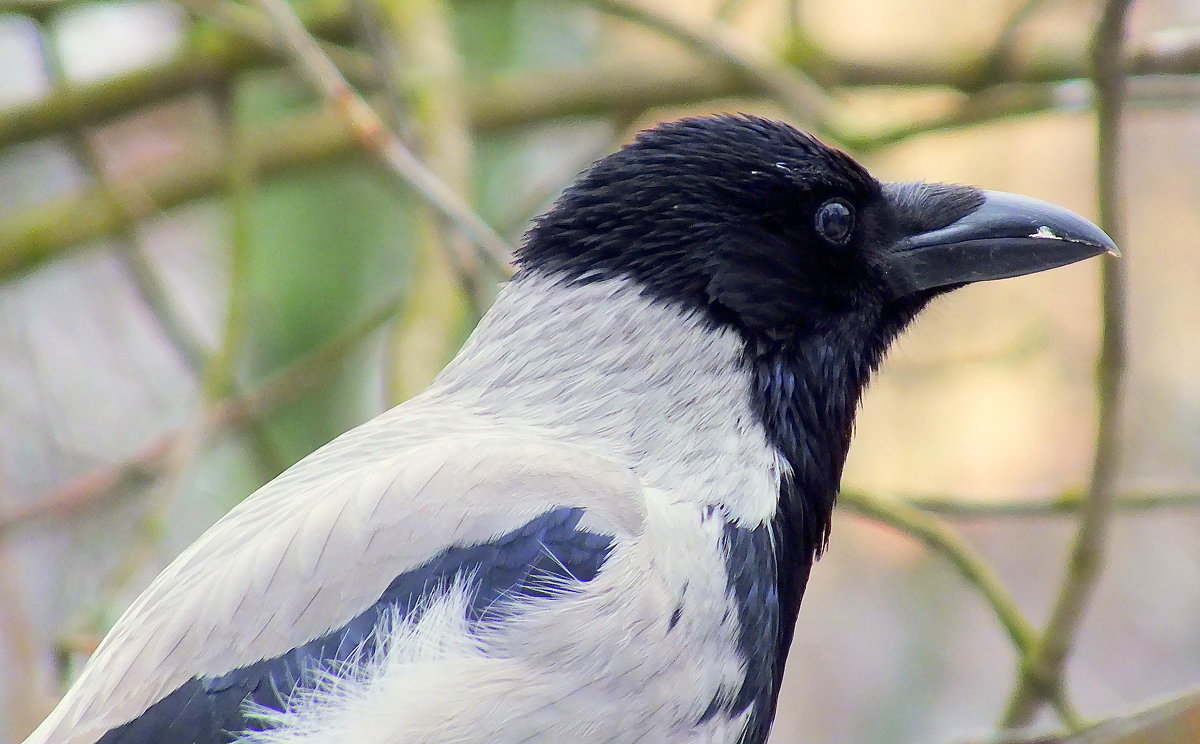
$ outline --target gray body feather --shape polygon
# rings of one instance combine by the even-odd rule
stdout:
[[[614,537],[612,552],[599,575],[566,599],[527,602],[507,620],[484,632],[468,632],[462,612],[468,588],[459,582],[428,598],[418,622],[393,617],[376,652],[351,674],[299,695],[274,728],[251,739],[262,744],[356,742],[664,741],[735,742],[748,712],[732,717],[704,715],[712,702],[735,695],[746,663],[737,652],[738,619],[725,577],[720,535],[729,523],[755,528],[774,514],[782,465],[751,412],[740,337],[646,298],[622,279],[568,286],[532,274],[508,286],[458,357],[425,393],[332,441],[245,500],[173,562],[120,619],[66,697],[26,744],[90,744],[193,678],[218,676],[318,638],[372,605],[392,580],[449,546],[485,543],[556,507],[583,507],[582,529]],[[390,703],[362,708],[372,698]]]

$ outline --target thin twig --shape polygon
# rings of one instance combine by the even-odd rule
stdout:
[[[1056,740],[1050,744],[1178,744],[1200,741],[1200,691],[1194,691],[1129,715],[1113,717],[1097,723],[1078,733]]]
[[[989,124],[1010,118],[1051,112],[1082,113],[1094,104],[1092,86],[1082,82],[1052,83],[1011,82],[997,84],[963,96],[959,103],[945,113],[932,117],[922,117],[908,122],[893,124],[882,130],[861,134],[850,131],[843,132],[842,143],[860,153],[879,150],[918,136],[980,124]],[[1178,106],[1192,109],[1200,95],[1200,87],[1193,81],[1162,76],[1148,76],[1127,79],[1126,105],[1147,108]]]
[[[378,0],[350,0],[349,4],[361,45],[369,52],[375,74],[379,81],[378,89],[383,102],[376,107],[385,114],[385,120],[404,142],[411,142],[411,133],[408,129],[406,111],[408,104],[404,76],[396,74],[402,67],[399,50],[391,38],[383,14],[381,4]]]
[[[614,118],[611,123],[609,135],[601,139],[580,157],[564,162],[529,185],[522,193],[515,196],[506,216],[499,221],[502,233],[514,239],[519,238],[533,218],[550,207],[553,201],[566,185],[595,161],[618,148],[621,141],[641,112],[631,112]]]
[[[1047,0],[1025,0],[1023,4],[1007,18],[981,68],[980,86],[990,85],[1004,77],[1005,72],[1011,64],[1014,51],[1021,30],[1028,20],[1033,17],[1042,6],[1046,4]]]
[[[0,5],[0,14],[7,15],[21,15],[43,22],[69,5],[70,0],[4,0]]]
[[[115,178],[109,173],[108,160],[99,140],[83,126],[76,126],[67,131],[67,143],[85,173],[112,202],[116,219],[114,232],[120,243],[115,254],[139,298],[148,309],[169,343],[185,364],[195,374],[199,374],[206,352],[203,344],[188,326],[170,299],[169,293],[142,248],[135,213],[145,214],[154,211],[154,203],[135,187],[120,190],[114,186]],[[49,34],[39,34],[39,46],[42,66],[54,89],[62,89],[70,83],[62,65],[63,58],[56,36]]]
[[[128,273],[136,290],[153,317],[210,399],[215,368],[218,372],[222,395],[240,390],[232,375],[226,375],[224,344],[214,356],[179,313],[156,269],[143,251],[137,229],[138,217],[162,211],[150,193],[137,181],[128,178],[120,187],[107,169],[107,161],[94,138],[80,131],[75,138],[83,160],[99,189],[103,190],[115,206],[118,220],[115,230],[122,242],[117,256]],[[261,462],[277,473],[286,464],[259,421],[247,421],[247,431]],[[239,162],[235,151],[230,159],[231,167]],[[236,293],[236,283],[231,289],[231,299]]]
[[[689,104],[746,91],[745,87],[716,67],[705,73],[659,70],[648,78],[644,70],[624,67],[501,79],[483,85],[469,86],[466,94],[472,130],[490,133],[566,116],[611,116],[614,110],[638,110],[666,104]],[[0,281],[8,280],[78,246],[117,232],[120,222],[110,194],[92,188],[19,213],[0,221]],[[359,147],[356,138],[339,114],[325,110],[286,117],[254,136],[247,150],[262,177],[349,155]],[[990,121],[1017,114],[1060,109],[1075,111],[1089,99],[1086,89],[1071,87],[1083,96],[1062,98],[1038,92],[1060,89],[1058,85],[1033,86],[1031,91],[1017,85],[998,86],[989,104],[990,92],[981,92],[973,103],[941,119],[924,119],[878,135],[844,136],[842,143],[862,152],[940,129]],[[224,189],[224,165],[209,158],[188,154],[141,177],[139,187],[160,211]],[[1149,105],[1195,95],[1184,90],[1160,90],[1168,78],[1132,78],[1129,102]]]
[[[370,35],[387,89],[404,100],[394,100],[391,107],[405,126],[411,146],[430,171],[458,193],[470,193],[471,162],[474,145],[463,88],[462,65],[455,42],[450,9],[440,0],[358,0],[366,13],[377,17],[377,26]],[[474,325],[492,302],[496,276],[487,274],[468,246],[435,210],[425,208],[417,210],[410,287],[406,305],[391,331],[385,363],[388,399],[398,403],[424,389],[460,345],[462,329]]]
[[[232,33],[207,33],[195,35],[203,42],[190,45],[163,63],[85,83],[73,83],[37,100],[0,109],[0,146],[43,136],[48,132],[67,129],[73,126],[97,124],[138,108],[231,80],[245,70],[278,64],[284,60],[280,53]],[[314,31],[333,38],[345,38],[350,28],[346,20],[330,3],[313,3],[305,15],[306,21]]]
[[[1085,729],[1076,733],[1031,735],[1009,731],[1000,731],[984,738],[958,742],[964,744],[1189,744],[1200,740],[1200,691],[1193,691],[1132,713],[1112,717],[1090,725]]]
[[[31,269],[69,249],[96,238],[120,233],[128,219],[140,220],[166,209],[224,189],[227,179],[224,161],[190,152],[166,166],[146,172],[135,184],[125,179],[105,185],[100,184],[19,214],[0,222],[0,278],[8,279]],[[255,136],[247,154],[258,172],[267,175],[347,155],[354,146],[353,137],[341,119],[331,114],[308,114],[286,120]]]
[[[394,318],[402,301],[397,298],[386,303],[352,327],[242,396],[225,398],[203,414],[205,428],[212,432],[242,425],[314,388],[329,377],[348,353]],[[184,428],[162,436],[149,444],[127,461],[99,469],[75,479],[53,494],[37,502],[0,516],[0,541],[16,530],[38,523],[69,521],[113,501],[137,488],[151,484],[162,475],[172,449],[183,434]]]
[[[1170,28],[1151,33],[1139,42],[1138,47],[1128,55],[1127,73],[1132,75],[1171,74],[1186,75],[1195,74],[1200,65],[1200,26],[1190,26],[1182,28]]]
[[[921,496],[904,499],[906,503],[921,510],[944,518],[961,519],[1023,518],[1076,515],[1088,502],[1087,496],[1077,492],[1070,492],[1056,497],[1024,500],[982,501],[969,501],[949,496]],[[1200,493],[1194,492],[1166,493],[1126,493],[1113,499],[1112,508],[1120,512],[1138,512],[1177,509],[1200,509]]]
[[[99,140],[80,126],[71,131],[70,140],[87,172],[112,204],[116,220],[114,227],[120,241],[117,258],[129,276],[135,290],[166,337],[194,376],[207,382],[213,359],[205,345],[180,314],[152,263],[145,254],[138,230],[139,215],[144,216],[161,210],[140,183],[131,179],[119,189],[110,170]],[[256,420],[246,423],[250,440],[260,455],[259,461],[278,472],[283,466],[279,453],[271,444],[269,436]],[[67,80],[61,68],[62,55],[49,37],[43,37],[43,63],[57,87],[66,86]],[[182,458],[176,458],[180,472],[188,467]],[[238,390],[231,377],[226,392]]]
[[[731,74],[729,66],[710,62],[697,71],[641,65],[632,68],[602,69],[572,74],[557,73],[529,75],[510,80],[474,81],[470,86],[471,122],[479,132],[514,128],[561,117],[606,114],[625,103],[639,107],[692,103],[722,97],[755,94],[756,88],[743,75]],[[36,139],[71,126],[95,124],[149,104],[227,82],[244,71],[278,62],[280,53],[243,36],[207,34],[204,43],[185,50],[165,63],[87,83],[78,83],[41,98],[0,108],[0,146]],[[975,67],[965,72],[958,62],[939,57],[873,60],[836,59],[814,50],[805,55],[806,69],[811,77],[839,86],[930,86],[970,90],[979,83]],[[1150,35],[1129,56],[1130,73],[1137,75],[1200,74],[1200,30],[1176,30]],[[1045,83],[1078,80],[1088,75],[1083,53],[1073,47],[1054,47],[1010,66],[998,83]],[[326,4],[317,2],[306,16],[310,28],[325,35],[344,36],[351,25]]]
[[[120,242],[116,255],[139,297],[148,309],[167,339],[189,369],[198,376],[201,372],[207,352],[203,343],[187,324],[176,308],[156,269],[144,252],[137,229],[138,220],[135,214],[146,214],[157,209],[143,191],[136,196],[143,203],[138,208],[133,205],[133,194],[138,191],[136,184],[127,184],[125,188],[117,188],[96,141],[85,132],[77,132],[73,139],[80,156],[98,188],[107,193],[116,209],[118,220],[116,232]]]
[[[228,293],[220,342],[216,351],[209,359],[204,371],[203,396],[210,401],[236,390],[236,360],[241,351],[245,335],[249,300],[251,233],[251,204],[256,176],[254,159],[247,152],[247,138],[240,122],[237,86],[226,86],[218,91],[219,107],[223,125],[226,151],[226,199],[229,217],[229,268]]]
[[[18,565],[14,558],[14,546],[0,543],[0,641],[0,646],[7,650],[6,678],[17,682],[7,701],[0,699],[0,719],[6,722],[11,741],[21,741],[33,729],[48,710],[48,701],[42,695],[44,681],[39,662],[34,623],[30,614],[24,587],[15,573]],[[11,500],[3,483],[0,483],[0,508],[7,508]]]
[[[1020,654],[1031,652],[1036,643],[1036,630],[1024,617],[1015,603],[989,565],[957,534],[931,517],[900,501],[876,497],[860,491],[843,490],[839,496],[839,505],[861,516],[888,525],[915,539],[946,558],[970,584],[977,588],[1001,623],[1012,643]]]
[[[282,0],[257,0],[260,7],[270,16],[281,39],[295,63],[312,84],[347,121],[364,147],[382,160],[396,176],[467,236],[477,248],[481,257],[500,275],[506,273],[512,254],[511,248],[451,189],[426,168],[386,126],[367,101],[354,91],[336,67],[323,52],[291,8]]]
[[[238,86],[223,86],[216,92],[224,126],[227,153],[226,164],[226,196],[230,223],[228,292],[220,340],[214,352],[207,357],[202,371],[201,390],[203,401],[210,404],[222,397],[243,394],[245,387],[237,375],[238,361],[243,349],[250,309],[251,208],[257,173],[255,169],[258,160],[248,156],[248,139],[239,115]],[[266,479],[272,478],[288,466],[289,458],[280,448],[262,421],[252,417],[246,424],[257,470]]]
[[[274,52],[282,57],[289,52],[276,33],[270,19],[261,12],[240,4],[226,0],[175,0],[195,17],[206,19],[242,37],[262,50]],[[357,83],[373,82],[375,78],[375,66],[372,60],[361,52],[326,41],[318,41],[319,48],[338,68],[345,77]],[[307,29],[313,23],[305,17],[304,22]]]
[[[382,81],[385,104],[392,115],[392,125],[397,132],[401,123],[401,98],[406,87],[397,55],[396,45],[387,39],[388,24],[368,0],[352,2],[371,49],[371,57],[328,43],[315,42],[316,53],[323,54],[344,75],[351,69],[359,78]],[[195,12],[213,18],[228,28],[243,34],[256,43],[278,51],[288,51],[288,37],[275,32],[271,19],[261,12],[223,0],[181,0]],[[486,267],[482,266],[468,244],[459,239],[447,238],[444,254],[473,303],[473,308],[478,316],[490,301],[492,285],[507,274],[489,260]],[[429,171],[442,180],[452,193],[465,193],[464,184],[449,180],[434,166]],[[450,87],[444,75],[440,79],[444,87],[437,96],[426,99],[441,102],[449,97]],[[432,137],[441,138],[448,128],[440,124],[429,128]],[[465,107],[457,116],[465,120],[467,116]],[[401,10],[421,7],[403,5]],[[439,223],[441,213],[435,208]],[[455,97],[462,100],[461,91]],[[328,76],[327,68],[321,75]]]
[[[137,213],[146,214],[155,210],[154,204],[135,186],[123,189],[116,188],[99,141],[83,127],[75,127],[69,132],[68,141],[80,163],[99,189],[106,193],[113,206],[116,218],[115,231],[120,243],[115,256],[128,276],[135,291],[185,365],[194,373],[199,373],[206,351],[203,344],[177,311],[154,267],[143,251],[138,230]],[[50,35],[42,35],[42,64],[56,88],[62,89],[69,83],[61,67],[62,56]]]
[[[726,26],[718,21],[704,28],[667,16],[628,0],[580,0],[586,4],[608,14],[637,24],[674,40],[700,56],[716,61],[742,77],[761,94],[769,96],[805,125],[836,139],[839,133],[832,120],[834,108],[828,96],[817,84],[798,69],[788,67],[745,43]]]
[[[1070,555],[1067,574],[1055,602],[1040,645],[1013,692],[1001,723],[1006,729],[1027,725],[1036,714],[1039,702],[1062,684],[1063,668],[1104,561],[1119,463],[1119,410],[1125,366],[1126,291],[1125,262],[1104,261],[1102,265],[1102,334],[1097,369],[1098,414],[1094,461],[1086,505],[1080,512],[1080,523]],[[1097,196],[1100,225],[1121,244],[1119,146],[1125,79],[1122,51],[1126,20],[1132,0],[1107,0],[1092,40],[1091,53],[1097,112]]]
[[[839,504],[857,514],[892,527],[904,534],[917,540],[949,561],[964,579],[980,593],[1002,625],[1019,658],[1018,674],[1038,646],[1038,633],[1022,613],[988,563],[984,560],[956,533],[928,515],[900,501],[881,498],[863,492],[843,490],[839,497]],[[1060,690],[1048,695],[1065,724],[1075,726],[1080,719]]]
[[[1059,84],[1006,83],[993,86],[965,96],[955,107],[940,116],[926,117],[910,122],[892,126],[882,131],[863,135],[844,133],[842,142],[861,154],[891,146],[915,136],[1018,116],[1046,111],[1060,107],[1064,103]]]

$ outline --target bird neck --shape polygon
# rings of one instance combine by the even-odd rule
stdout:
[[[769,440],[788,465],[780,486],[779,517],[789,519],[801,546],[817,555],[826,544],[832,510],[851,439],[854,418],[862,392],[884,349],[875,350],[854,322],[832,324],[828,329],[799,334],[790,340],[748,345],[746,357],[753,374],[753,404]]]
[[[752,404],[769,441],[787,465],[778,485],[776,512],[766,524],[754,530],[736,530],[726,534],[737,566],[753,565],[751,573],[742,568],[730,571],[733,590],[738,596],[773,596],[775,601],[742,603],[740,644],[749,663],[747,677],[736,698],[738,706],[753,705],[741,742],[765,742],[773,719],[801,603],[811,569],[827,542],[834,502],[849,445],[854,415],[864,386],[890,340],[905,321],[880,322],[886,314],[867,308],[860,312],[826,316],[824,327],[806,327],[788,339],[750,340],[745,347],[746,366],[752,371]]]
[[[765,523],[775,513],[783,462],[767,438],[752,404],[753,373],[745,362],[745,340],[735,331],[714,326],[707,318],[650,296],[630,280],[615,278],[592,282],[567,280],[526,270],[510,281],[458,356],[434,383],[430,393],[450,396],[453,401],[487,417],[538,429],[558,441],[586,446],[622,461],[648,486],[670,491],[674,498],[719,506],[733,521],[750,526]]]
[[[833,508],[852,435],[854,417],[863,391],[891,342],[916,314],[924,301],[914,301],[905,306],[871,307],[833,317],[822,328],[809,328],[788,339],[747,345],[747,361],[753,372],[754,405],[770,442],[788,465],[779,485],[778,508],[769,525],[773,563],[780,606],[774,655],[774,677],[770,703],[773,709],[809,573],[828,541]]]

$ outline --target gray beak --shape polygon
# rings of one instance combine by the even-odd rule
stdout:
[[[1112,239],[1092,223],[1068,210],[1037,199],[996,191],[981,191],[984,201],[978,208],[944,227],[903,237],[892,248],[885,259],[888,283],[898,298],[918,292],[972,282],[1014,277],[1058,267],[1103,254],[1121,255]]]

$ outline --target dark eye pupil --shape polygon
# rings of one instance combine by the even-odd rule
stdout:
[[[854,214],[851,206],[839,198],[825,202],[818,210],[816,216],[816,229],[821,236],[831,243],[839,245],[845,244],[849,239],[854,227]]]

